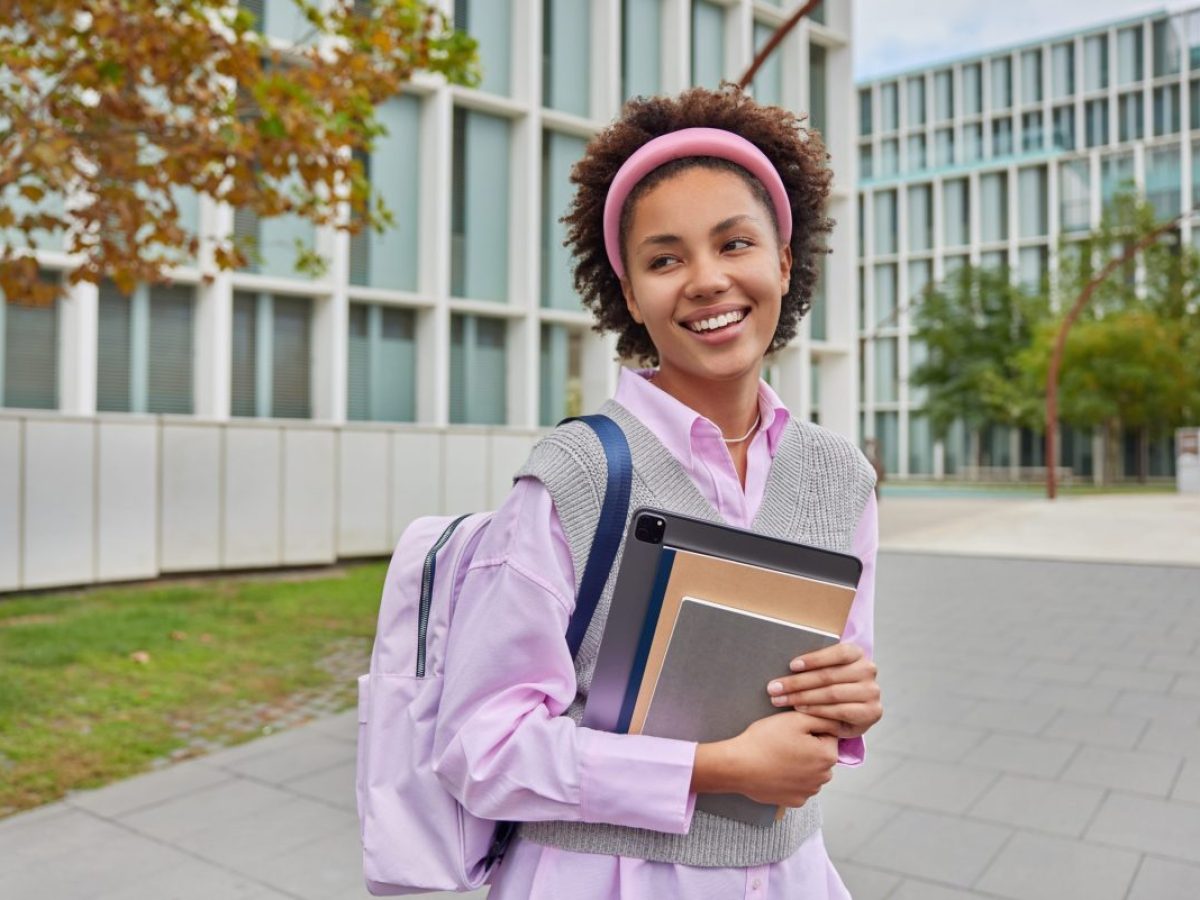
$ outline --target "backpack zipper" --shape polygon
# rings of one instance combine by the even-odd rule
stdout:
[[[426,555],[423,566],[418,623],[418,638],[416,672],[416,677],[421,678],[425,677],[426,661],[426,647],[428,623],[431,610],[432,594],[436,564],[436,555],[449,539],[455,530],[469,515],[463,515],[450,523]]]

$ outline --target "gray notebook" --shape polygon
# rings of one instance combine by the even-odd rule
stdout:
[[[642,730],[643,734],[701,742],[731,739],[760,718],[781,711],[772,705],[765,687],[770,680],[788,674],[791,658],[838,642],[837,635],[694,598],[683,597]],[[776,818],[777,808],[738,794],[702,794],[697,798],[696,809],[755,825],[770,825]]]

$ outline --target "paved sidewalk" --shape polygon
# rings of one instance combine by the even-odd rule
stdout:
[[[1192,507],[1162,495],[1123,506],[1112,497],[1072,501],[1022,517],[1010,513],[1035,501],[935,501],[884,497],[882,523],[887,551],[881,555],[876,631],[887,715],[871,736],[867,765],[839,771],[824,795],[827,842],[857,900],[951,900],[974,897],[1019,900],[1194,900],[1200,896],[1200,569],[1180,566],[1124,565],[953,555],[957,531],[976,539],[986,518],[1037,541],[1015,549],[1025,556],[1084,545],[1094,558],[1161,552],[1163,542],[1143,540],[1154,505],[1173,522],[1161,539],[1178,554],[1200,522]],[[339,899],[366,897],[362,887],[353,790],[355,716],[351,711],[0,821],[0,896],[17,900],[198,900]],[[1061,529],[1091,529],[1088,542]],[[1118,516],[1126,527],[1112,530],[1105,516]],[[933,546],[944,555],[915,552]]]

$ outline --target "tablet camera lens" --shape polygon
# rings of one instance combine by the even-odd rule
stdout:
[[[663,520],[652,516],[643,516],[638,519],[635,529],[635,537],[641,541],[656,544],[661,543],[665,530],[665,524]]]

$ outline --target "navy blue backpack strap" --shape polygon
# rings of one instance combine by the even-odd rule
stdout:
[[[628,516],[632,479],[632,459],[626,436],[616,422],[604,415],[596,414],[563,420],[567,422],[578,420],[590,426],[598,437],[605,452],[607,467],[606,487],[596,531],[585,567],[575,607],[566,636],[572,657],[577,655],[592,619],[616,557]]]
[[[626,436],[616,422],[603,414],[567,418],[558,424],[579,420],[590,426],[598,437],[605,452],[607,467],[606,488],[596,531],[585,567],[575,607],[566,635],[572,658],[577,655],[592,619],[617,554],[628,516],[632,479],[632,459]],[[483,865],[490,867],[502,859],[516,831],[516,822],[499,822]]]

